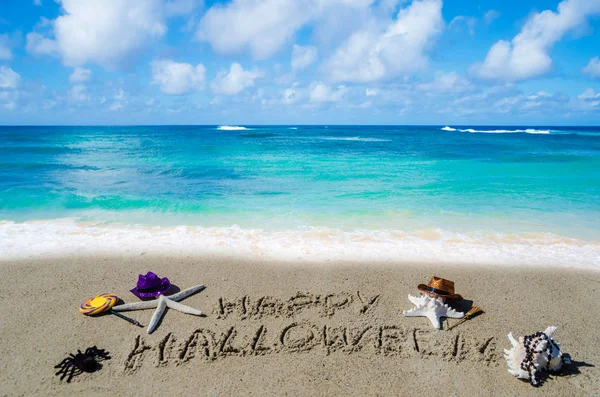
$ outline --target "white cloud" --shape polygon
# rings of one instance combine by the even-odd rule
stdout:
[[[582,69],[583,72],[591,77],[596,78],[600,78],[600,59],[599,57],[595,57],[590,60],[590,61],[586,67]]]
[[[3,45],[0,41],[0,61],[4,61],[12,59],[12,51],[10,48],[3,46]]]
[[[316,16],[314,21],[311,25],[311,38],[321,50],[336,48],[342,42],[348,38],[351,34],[367,25],[375,20],[379,17],[389,16],[397,12],[397,5],[392,7],[388,7],[384,4],[385,0],[376,0],[378,1],[352,2],[347,3],[341,2],[334,4],[330,1],[328,5],[322,7],[321,14]],[[393,2],[404,1],[406,0],[390,0]]]
[[[301,70],[306,68],[311,65],[316,61],[318,52],[317,48],[312,46],[304,46],[294,45],[292,51],[291,66],[293,71]]]
[[[151,44],[154,40],[163,36],[167,29],[164,19],[166,14],[164,0],[105,0],[101,2],[94,0],[59,0],[64,14],[50,22],[54,39],[46,37],[37,32],[32,32],[27,35],[27,50],[34,54],[58,55],[66,66],[79,66],[89,63],[96,63],[110,69],[117,68],[128,63],[135,54]]]
[[[152,74],[152,84],[156,84],[160,85],[160,89],[163,93],[171,95],[178,95],[204,89],[205,83],[205,78],[206,70],[202,63],[195,66],[187,63],[179,63],[166,59],[154,61],[150,63]]]
[[[254,71],[244,70],[239,63],[232,63],[229,72],[225,70],[220,71],[212,82],[211,85],[212,91],[218,94],[231,95],[235,95],[241,92],[245,89],[253,86],[256,79],[262,76],[262,73],[258,71]]]
[[[320,103],[325,102],[337,102],[341,100],[345,97],[349,90],[346,86],[341,85],[333,89],[327,85],[321,82],[317,82],[312,84],[309,90],[310,91],[309,95],[311,103],[312,102]]]
[[[283,96],[283,100],[281,101],[285,104],[292,104],[296,102],[300,99],[300,95],[298,91],[294,88],[288,88],[284,91]]]
[[[10,68],[5,66],[0,66],[0,88],[9,89],[14,89],[18,87],[20,83],[21,78],[19,74],[14,71]]]
[[[595,111],[600,110],[600,92],[597,93],[594,89],[588,88],[581,94],[577,97],[580,101],[579,104],[581,109],[585,111]]]
[[[460,15],[453,18],[448,26],[451,29],[462,30],[463,24],[468,30],[470,35],[474,35],[475,31],[475,27],[477,23],[477,19],[473,17],[469,17]]]
[[[491,9],[484,15],[484,20],[487,25],[489,25],[496,19],[500,17],[500,12],[499,12],[495,10]]]
[[[557,93],[553,94],[543,91],[539,91],[539,92],[526,96],[523,101],[521,105],[521,109],[525,111],[543,111],[547,112],[551,109],[559,109],[564,108],[564,105],[570,100],[566,95]]]
[[[76,67],[70,75],[68,80],[72,83],[80,83],[88,81],[91,79],[92,74],[91,70],[84,68]]]
[[[422,91],[430,91],[446,93],[459,93],[471,90],[475,87],[466,79],[462,77],[456,72],[454,71],[446,73],[442,71],[439,71],[435,73],[433,81],[426,83],[419,84],[417,88]]]
[[[0,61],[2,61],[11,60],[13,56],[12,51],[12,42],[11,44],[12,39],[10,38],[8,34],[4,34],[0,35]]]
[[[285,43],[289,42],[296,31],[311,18],[312,11],[310,6],[296,0],[234,0],[226,6],[216,5],[210,8],[202,18],[196,36],[200,40],[209,42],[216,52],[227,54],[233,54],[241,52],[247,48],[256,59],[266,59],[282,47]]]
[[[583,93],[578,96],[579,99],[584,100],[600,100],[600,93],[596,93],[594,89],[590,88],[587,88]]]
[[[170,16],[178,16],[187,15],[191,13],[196,9],[202,5],[203,1],[201,0],[168,0],[165,4],[165,12]]]
[[[532,15],[523,27],[520,33],[510,42],[502,40],[493,45],[490,49],[483,63],[472,67],[472,71],[481,78],[493,80],[518,81],[540,76],[546,73],[551,69],[552,63],[549,53],[555,43],[562,39],[564,35],[577,29],[585,24],[588,16],[600,13],[600,0],[564,0],[558,6],[558,13],[548,10]]]
[[[248,50],[255,59],[264,59],[268,58],[290,42],[295,34],[301,27],[309,22],[332,15],[338,15],[342,9],[352,8],[367,9],[375,0],[233,0],[227,4],[215,4],[205,13],[201,20],[196,33],[196,39],[209,43],[216,52],[224,54],[238,54]]]
[[[553,96],[553,95],[545,91],[539,91],[539,92],[532,94],[528,95],[527,98],[529,100],[536,100],[545,98],[549,98]]]
[[[40,34],[36,32],[29,32],[26,37],[26,48],[28,52],[37,55],[45,55],[58,56],[58,47],[56,41],[47,38]]]
[[[54,108],[57,104],[58,103],[54,100],[44,100],[42,104],[42,108],[46,110]]]
[[[33,3],[34,5],[38,6],[42,6],[42,1],[40,0],[34,0]]]
[[[91,98],[90,97],[85,86],[86,85],[78,84],[74,86],[69,90],[68,95],[69,99],[74,102],[83,102],[87,101]]]
[[[325,64],[325,68],[331,79],[335,81],[368,82],[392,78],[402,73],[408,73],[421,69],[427,65],[427,59],[425,52],[426,48],[443,27],[443,21],[441,12],[442,4],[441,0],[423,0],[414,2],[409,6],[400,10],[395,20],[389,22],[383,29],[379,26],[370,26],[354,33],[335,53]]]
[[[123,89],[120,88],[115,91],[115,93],[113,97],[113,103],[110,105],[109,110],[114,111],[122,110],[127,104],[128,103],[127,99],[127,95]]]
[[[600,110],[600,93],[595,93],[593,90],[589,89],[577,98],[580,99],[579,105],[579,109],[585,111],[596,111]]]

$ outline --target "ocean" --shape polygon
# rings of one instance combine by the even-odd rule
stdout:
[[[574,127],[382,126],[215,126],[57,127],[5,127],[0,127],[0,259],[75,254],[213,253],[283,259],[425,262],[507,265],[550,265],[600,268],[600,128]]]

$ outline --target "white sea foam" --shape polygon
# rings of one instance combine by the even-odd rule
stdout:
[[[509,130],[504,129],[490,130],[486,130],[464,129],[460,129],[458,130],[462,132],[477,133],[517,133],[540,134],[550,134],[550,130],[523,129]]]
[[[92,255],[126,255],[137,256],[142,254],[189,255],[215,255],[238,256],[251,259],[278,259],[308,262],[342,261],[433,263],[479,265],[534,265],[600,269],[600,242],[579,240],[546,233],[508,234],[485,232],[466,234],[453,233],[435,229],[407,232],[396,230],[363,230],[347,231],[325,228],[309,228],[285,231],[266,231],[254,229],[243,229],[237,226],[227,227],[152,227],[82,223],[69,219],[20,223],[0,222],[0,259],[46,258],[50,257]]]
[[[299,128],[295,127],[290,127],[288,129],[292,130],[296,130]]]
[[[388,142],[392,141],[388,139],[374,138],[352,137],[338,137],[325,136],[321,137],[317,137],[317,139],[332,141],[349,141],[370,142]]]
[[[235,126],[224,125],[217,127],[218,130],[233,131],[244,130],[248,130],[248,128],[241,126]]]
[[[517,133],[540,134],[549,134],[552,132],[549,130],[527,129],[521,129],[509,130],[505,129],[485,130],[478,130],[470,128],[468,129],[459,129],[453,128],[446,126],[440,129],[446,131],[456,131],[474,133]]]

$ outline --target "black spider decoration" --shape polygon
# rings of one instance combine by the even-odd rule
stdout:
[[[95,346],[87,348],[83,354],[79,349],[76,355],[71,354],[54,367],[60,369],[55,375],[62,375],[60,381],[67,377],[67,382],[70,382],[73,377],[83,372],[87,372],[89,373],[94,372],[99,368],[99,364],[97,360],[101,360],[110,359],[109,353],[103,349],[99,349]]]

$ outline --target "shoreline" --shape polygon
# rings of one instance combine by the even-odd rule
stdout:
[[[38,260],[0,261],[3,276],[0,289],[8,302],[1,308],[3,357],[1,381],[4,393],[32,395],[162,393],[172,395],[199,394],[358,395],[393,394],[430,395],[431,390],[444,390],[450,394],[513,395],[595,395],[600,391],[600,349],[594,336],[600,322],[596,308],[599,296],[600,272],[592,270],[546,269],[525,267],[474,267],[463,264],[445,265],[377,264],[370,262],[333,262],[320,265],[277,261],[253,261],[210,255],[192,257],[143,255],[138,257],[96,256]],[[205,312],[208,317],[200,318],[168,310],[157,330],[151,335],[114,316],[85,317],[76,310],[81,302],[95,294],[111,292],[129,302],[139,301],[128,290],[134,286],[138,274],[151,270],[183,289],[202,283],[208,288],[182,302]],[[509,375],[501,350],[509,347],[507,332],[520,336],[542,330],[551,324],[559,327],[554,336],[575,363],[565,374],[551,377],[540,389]],[[457,292],[485,309],[485,313],[449,331],[436,331],[425,318],[405,318],[401,312],[412,307],[406,295],[418,295],[417,284],[426,283],[433,274],[455,281]],[[112,357],[98,373],[78,375],[70,384],[58,381],[53,368],[67,353],[95,345],[109,351]],[[125,312],[146,326],[153,310]],[[444,328],[457,320],[444,320]]]
[[[506,233],[490,231],[459,233],[434,228],[411,231],[384,229],[347,230],[316,227],[274,231],[238,227],[150,226],[80,222],[67,218],[48,221],[32,221],[20,223],[5,221],[0,222],[0,260],[55,258],[70,256],[89,256],[120,255],[132,257],[143,255],[201,256],[205,254],[266,261],[314,263],[360,261],[382,264],[406,263],[484,266],[529,266],[565,268],[600,269],[600,240],[585,240],[548,233]]]

